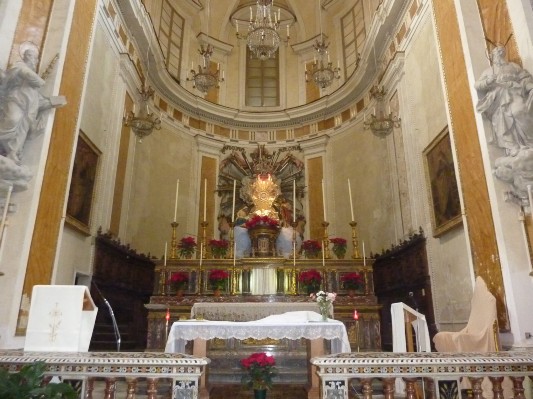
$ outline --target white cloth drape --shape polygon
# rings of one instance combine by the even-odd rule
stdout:
[[[276,284],[277,280],[276,275],[276,270],[272,268],[266,268],[262,269],[258,268],[254,268],[251,274],[250,285],[252,295],[269,295],[276,294]]]

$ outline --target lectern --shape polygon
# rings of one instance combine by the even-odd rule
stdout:
[[[88,352],[88,350],[98,310],[93,301],[87,287],[70,285],[36,285],[33,289],[24,349],[26,351]]]

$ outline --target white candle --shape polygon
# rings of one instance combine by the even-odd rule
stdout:
[[[239,27],[237,20],[236,23],[236,33],[238,33]]]
[[[296,218],[296,182],[297,181],[293,180],[293,223],[295,222]]]
[[[194,71],[194,63],[195,62],[191,61],[191,71]]]
[[[527,194],[529,198],[529,211],[531,215],[531,219],[533,220],[533,196],[531,193],[531,184],[528,184],[527,187]]]
[[[200,255],[199,266],[202,266],[203,252],[203,242],[201,242],[200,245]]]
[[[235,218],[235,210],[236,192],[236,180],[234,180],[233,191],[233,195],[232,212],[232,222],[234,222]]]
[[[250,21],[252,21],[253,17],[252,8],[251,5],[249,9],[250,11]]]
[[[352,195],[350,179],[348,179],[348,185],[349,195],[350,205],[351,217],[351,221],[354,221],[354,215],[353,208]]]
[[[324,180],[322,178],[322,188],[323,206],[323,213],[324,221],[327,221],[326,207],[325,194],[324,184]]]
[[[179,187],[180,180],[178,178],[177,180],[176,188],[175,201],[175,208],[174,217],[173,221],[176,222],[177,218],[178,201]]]
[[[363,256],[363,265],[366,266],[366,260],[365,245],[364,241],[362,242]]]
[[[286,30],[287,30],[287,37],[290,37],[290,28],[288,23]]]
[[[204,179],[204,198],[203,215],[203,221],[206,221],[206,208],[207,190],[207,179]]]
[[[168,244],[169,243],[165,242],[164,258],[164,266],[168,265],[167,264],[167,248]]]

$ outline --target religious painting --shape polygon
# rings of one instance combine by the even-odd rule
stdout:
[[[90,234],[90,224],[95,185],[98,169],[99,160],[101,153],[97,148],[81,130],[77,144],[67,205],[66,216],[67,223],[73,227],[86,234]]]
[[[452,228],[458,225],[462,222],[461,210],[458,187],[456,178],[449,132],[446,127],[429,145],[423,152],[425,161],[427,184],[430,190],[430,205],[432,216],[433,236],[438,237]]]

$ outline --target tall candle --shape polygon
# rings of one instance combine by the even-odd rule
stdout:
[[[322,266],[325,267],[325,249],[323,245],[322,250]],[[324,243],[325,242],[321,243],[324,244]]]
[[[364,241],[362,242],[363,256],[363,265],[366,266],[366,260],[365,245]]]
[[[352,195],[350,179],[348,179],[348,185],[349,195],[350,205],[351,217],[351,221],[354,221],[353,203],[352,199]]]
[[[167,250],[168,244],[169,243],[165,242],[164,258],[164,266],[168,265],[167,264]]]
[[[206,207],[207,189],[207,179],[204,179],[204,198],[203,215],[203,221],[206,221]]]
[[[532,186],[530,185],[527,186],[529,201],[530,209],[532,220],[533,218],[533,203]]]
[[[235,218],[235,210],[236,192],[236,180],[234,180],[233,191],[233,195],[232,212],[232,222],[234,222]]]
[[[296,219],[296,182],[297,181],[293,180],[293,216],[293,223],[295,223]]]
[[[177,218],[178,201],[179,187],[180,180],[178,178],[177,180],[176,188],[175,201],[175,208],[174,217],[173,221],[176,222]]]
[[[201,242],[200,245],[200,253],[199,264],[200,268],[202,266],[203,256],[203,242]]]
[[[327,221],[326,207],[325,194],[325,188],[324,181],[322,178],[322,188],[323,206],[323,213],[324,221]]]

